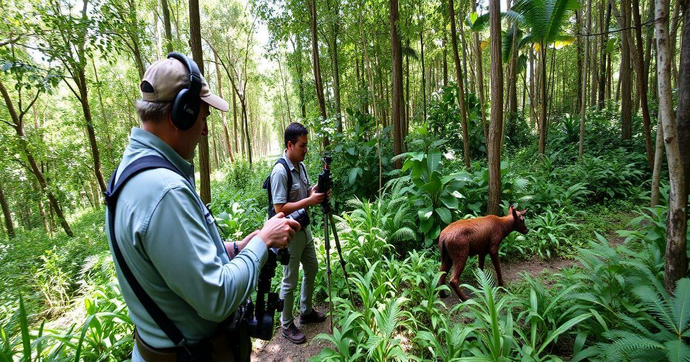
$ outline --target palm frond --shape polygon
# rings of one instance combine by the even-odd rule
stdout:
[[[673,314],[674,320],[679,332],[684,332],[688,327],[690,320],[690,278],[684,278],[677,281],[674,298],[671,303],[671,307]]]

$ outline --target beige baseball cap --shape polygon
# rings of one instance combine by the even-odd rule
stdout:
[[[146,71],[140,85],[142,100],[152,102],[169,102],[174,100],[179,91],[189,86],[190,82],[190,73],[185,64],[173,58],[166,58],[158,61],[152,64]],[[229,103],[218,96],[211,93],[207,81],[201,75],[202,85],[200,92],[200,98],[212,107],[224,112],[229,110]]]

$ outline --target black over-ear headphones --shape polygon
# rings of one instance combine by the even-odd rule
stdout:
[[[167,58],[173,58],[185,64],[190,74],[190,87],[180,90],[174,100],[172,108],[172,122],[179,130],[188,130],[194,125],[200,111],[200,94],[202,83],[200,72],[196,63],[183,54],[178,52],[172,52],[167,55]]]

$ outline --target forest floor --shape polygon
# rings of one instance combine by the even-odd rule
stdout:
[[[254,348],[251,359],[265,361],[305,361],[317,355],[326,347],[333,346],[330,342],[320,339],[315,341],[314,337],[321,333],[330,333],[330,328],[330,316],[323,323],[301,326],[296,317],[296,324],[307,337],[307,343],[296,345],[290,342],[276,330],[273,338],[269,341],[254,341]],[[509,289],[523,280],[522,274],[526,272],[533,277],[548,279],[546,285],[554,284],[553,277],[560,271],[571,267],[578,263],[574,258],[554,258],[547,260],[535,257],[530,260],[524,260],[511,262],[502,260],[501,264],[503,277]],[[612,246],[621,245],[625,239],[616,233],[620,226],[626,224],[635,216],[632,214],[620,213],[617,221],[610,224],[613,228],[600,233],[605,236]],[[442,300],[449,310],[461,301],[452,290],[450,296]],[[468,266],[464,273],[461,282],[476,283],[469,278]],[[316,308],[322,311],[327,312],[327,304],[323,303]],[[488,260],[484,266],[493,270],[493,266]],[[464,292],[471,297],[470,291],[465,288]],[[468,263],[469,267],[477,265]]]

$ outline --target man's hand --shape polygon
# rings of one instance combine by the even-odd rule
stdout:
[[[285,218],[283,213],[279,212],[272,218],[267,221],[259,232],[258,235],[264,242],[268,248],[281,248],[286,247],[296,232],[299,231],[300,227],[299,223],[294,220]]]
[[[309,198],[310,200],[310,205],[317,205],[322,203],[323,202],[326,195],[322,193],[317,192],[317,186],[315,186],[311,189]]]

